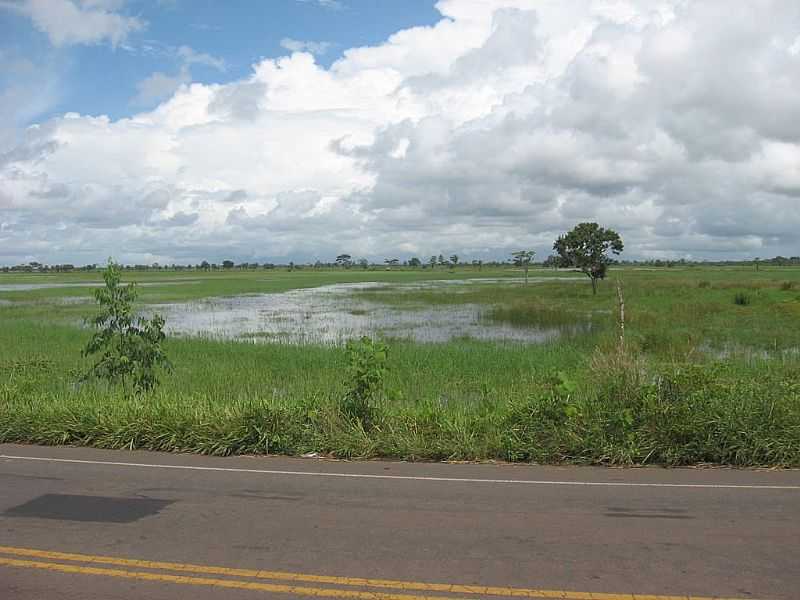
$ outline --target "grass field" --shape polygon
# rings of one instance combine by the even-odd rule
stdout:
[[[344,349],[335,346],[250,343],[192,338],[169,338],[166,349],[175,369],[152,394],[135,398],[102,383],[76,383],[89,364],[80,354],[91,333],[79,323],[94,312],[90,286],[3,291],[4,284],[87,283],[100,282],[100,274],[0,274],[0,441],[156,449],[221,454],[318,452],[337,456],[626,464],[716,464],[800,466],[800,268],[689,267],[678,269],[614,268],[594,297],[588,279],[577,273],[578,283],[561,280],[570,273],[532,270],[531,277],[550,279],[520,286],[520,273],[511,269],[396,271],[335,270],[125,273],[125,279],[141,282],[140,301],[148,304],[257,293],[272,293],[342,282],[409,282],[435,279],[496,278],[500,280],[460,289],[376,287],[353,292],[357,298],[403,310],[471,304],[485,305],[488,320],[521,328],[592,320],[592,332],[537,344],[487,342],[464,338],[436,344],[389,341],[389,369],[383,393],[374,398],[370,425],[348,417],[340,408],[346,385]],[[619,348],[616,279],[622,279],[626,308],[625,350]]]

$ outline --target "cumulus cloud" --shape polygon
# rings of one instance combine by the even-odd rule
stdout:
[[[321,7],[332,10],[341,10],[345,8],[345,4],[340,0],[295,0],[303,3],[312,3],[316,4]]]
[[[556,236],[580,220],[596,220],[623,233],[627,257],[737,257],[798,254],[800,243],[800,62],[800,5],[791,0],[602,0],[440,0],[441,20],[436,25],[399,31],[378,46],[349,49],[327,69],[319,65],[306,47],[282,58],[261,60],[246,79],[212,85],[163,83],[170,96],[156,108],[119,120],[70,114],[29,129],[19,144],[0,156],[0,262],[35,259],[95,262],[110,254],[129,260],[168,262],[236,257],[243,259],[329,259],[342,251],[358,256],[455,254],[479,258],[505,256],[511,250],[529,246],[546,255]]]
[[[225,71],[227,67],[225,61],[209,54],[196,51],[192,48],[184,45],[177,48],[169,47],[165,49],[164,54],[177,60],[180,64],[178,71],[173,74],[169,74],[159,71],[153,73],[136,84],[137,92],[131,102],[135,106],[145,107],[154,105],[170,97],[182,86],[192,82],[191,66],[200,65],[213,68],[219,71]]]
[[[132,100],[133,104],[143,106],[148,106],[161,101],[173,95],[179,87],[186,84],[191,81],[191,76],[187,68],[183,67],[176,75],[169,75],[162,72],[155,72],[136,84],[137,94]]]
[[[78,44],[96,44],[107,40],[114,46],[124,42],[128,35],[145,28],[146,23],[137,17],[125,16],[118,12],[123,6],[124,0],[6,0],[0,3],[0,8],[11,10],[28,17],[36,28],[46,34],[54,46],[62,46]]]
[[[292,52],[308,52],[315,55],[324,55],[331,48],[331,44],[329,42],[319,41],[303,41],[290,38],[283,38],[280,42],[281,47]]]
[[[210,67],[220,71],[225,71],[227,67],[224,59],[215,57],[207,53],[197,52],[193,48],[184,45],[177,48],[177,55],[186,66],[199,65]]]

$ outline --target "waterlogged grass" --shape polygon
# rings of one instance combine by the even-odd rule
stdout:
[[[588,279],[531,283],[527,288],[515,280],[399,292],[378,287],[359,292],[359,297],[403,307],[473,303],[489,306],[487,318],[521,327],[567,327],[572,323],[592,323],[591,330],[539,345],[455,340],[440,344],[391,343],[385,391],[374,400],[369,428],[342,413],[341,401],[346,391],[344,351],[335,347],[189,339],[168,339],[167,352],[176,369],[151,396],[131,397],[98,383],[75,384],[88,365],[79,354],[90,333],[74,325],[93,311],[91,304],[63,304],[58,297],[91,294],[91,288],[71,288],[0,293],[0,298],[16,302],[0,308],[0,441],[186,451],[216,454],[321,452],[338,456],[627,464],[800,465],[800,270],[777,269],[612,270],[611,277],[623,279],[626,304],[626,346],[622,353],[617,344],[617,306],[615,280],[602,282],[598,296],[593,298]],[[142,287],[146,303],[255,292],[271,292],[345,281],[413,281],[421,279],[520,276],[516,271],[351,272],[254,272],[216,273],[190,284]],[[206,277],[196,273],[146,273],[140,279],[152,282]],[[738,293],[748,295],[750,304],[735,304]]]

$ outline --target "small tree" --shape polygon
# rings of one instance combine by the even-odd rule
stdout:
[[[422,264],[420,259],[416,257],[412,257],[408,262],[409,267],[417,268],[421,266]]]
[[[514,264],[524,269],[525,285],[528,285],[528,273],[530,265],[535,255],[535,251],[529,250],[520,250],[512,253]]]
[[[459,256],[455,254],[450,256],[450,262],[453,267],[458,266],[459,262]]]
[[[437,260],[436,256],[431,256],[428,262],[430,263],[431,269],[435,269],[436,264]]]
[[[597,223],[579,223],[574,229],[558,238],[554,244],[553,249],[558,253],[561,263],[565,266],[571,266],[579,269],[590,278],[594,295],[597,293],[597,282],[605,277],[608,265],[612,262],[608,252],[618,255],[623,251],[624,246],[621,238],[617,232],[600,227]]]
[[[97,377],[132,388],[135,393],[151,391],[159,382],[157,377],[159,367],[169,370],[170,366],[162,347],[165,336],[163,330],[165,322],[163,317],[157,314],[150,320],[135,316],[133,306],[137,293],[135,284],[121,285],[121,267],[110,259],[103,275],[106,286],[95,290],[95,298],[100,307],[100,313],[89,322],[96,330],[83,352],[83,356],[102,354],[83,378]]]
[[[395,258],[391,258],[391,259],[388,258],[384,260],[384,261],[388,268],[394,267],[395,266],[399,264],[399,259]]]
[[[341,254],[336,257],[335,262],[338,266],[348,268],[352,265],[352,259],[351,255],[347,254]]]

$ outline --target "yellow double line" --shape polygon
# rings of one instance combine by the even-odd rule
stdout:
[[[434,583],[344,577],[163,562],[70,553],[4,546],[0,546],[0,566],[35,569],[63,573],[110,577],[185,585],[214,587],[326,598],[342,598],[362,600],[463,600],[471,595],[538,599],[579,600],[723,600],[693,596],[675,596],[599,593]],[[340,587],[317,587],[294,584],[301,583],[334,585]],[[407,592],[432,592],[438,595],[421,595]],[[85,565],[105,565],[124,568],[97,567]],[[452,597],[443,596],[438,593],[459,594]],[[191,573],[191,576],[165,573]],[[209,575],[222,576],[228,578],[208,577]],[[381,589],[394,591],[368,591]]]

